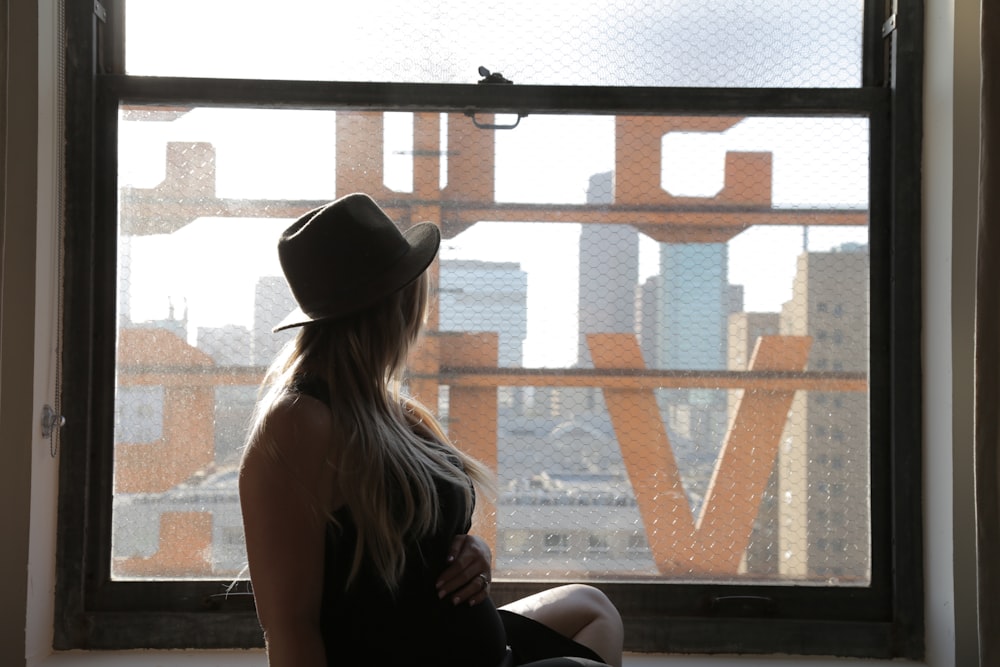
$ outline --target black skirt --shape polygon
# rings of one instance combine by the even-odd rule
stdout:
[[[592,650],[558,633],[547,626],[532,619],[503,609],[498,609],[505,630],[507,641],[513,655],[514,665],[522,665],[555,658],[579,658],[583,661],[572,661],[568,664],[590,665],[594,663],[604,665],[603,659]]]

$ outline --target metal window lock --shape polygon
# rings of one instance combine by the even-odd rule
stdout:
[[[64,425],[66,421],[65,417],[54,410],[50,405],[47,404],[42,407],[41,422],[41,433],[42,437],[50,441],[50,453],[54,458],[57,454],[54,437],[56,431]]]

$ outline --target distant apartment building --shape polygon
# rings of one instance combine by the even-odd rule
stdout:
[[[497,434],[498,480],[501,492],[497,508],[497,575],[510,577],[529,576],[539,568],[549,572],[558,567],[566,576],[585,576],[588,571],[612,570],[632,573],[653,569],[637,509],[607,412],[592,405],[597,389],[565,389],[541,391],[544,410],[524,399],[524,387],[498,387],[499,424]],[[527,332],[527,274],[515,263],[456,260],[441,260],[439,296],[439,328],[443,331],[495,331],[498,335],[498,364],[501,368],[522,366],[523,342]],[[620,252],[622,239],[638,244],[635,230],[610,229],[616,244],[609,245],[609,230],[602,228],[595,239],[581,240],[581,256]],[[594,319],[581,319],[581,327],[597,333],[605,330],[609,312],[593,306]],[[631,307],[617,306],[618,327],[631,331]],[[608,300],[607,284],[602,288],[594,284],[590,301]],[[634,289],[634,277],[618,290],[630,294]]]
[[[439,331],[489,331],[498,333],[498,367],[520,367],[523,362],[523,347],[527,331],[527,275],[517,263],[450,259],[441,261],[438,293],[439,305]]]
[[[725,243],[660,243],[660,273],[649,278],[635,290],[633,300],[637,309],[636,326],[645,363],[648,368],[676,370],[721,370],[726,368],[728,344],[728,316],[743,309],[741,287],[728,284],[728,249]],[[685,475],[686,491],[693,507],[696,511],[705,492],[728,425],[727,392],[713,389],[664,389],[656,392],[678,463]]]
[[[749,544],[745,556],[744,571],[753,575],[778,576],[778,486],[776,473],[772,470],[758,510]],[[727,370],[744,371],[749,368],[754,350],[761,336],[776,335],[780,333],[780,314],[771,312],[735,312],[728,317],[728,343]],[[728,418],[731,424],[743,393],[742,389],[728,392]]]
[[[633,300],[639,273],[639,233],[632,225],[618,224],[581,224],[578,249],[577,296],[577,351],[575,368],[593,368],[586,335],[594,333],[634,333],[636,315]],[[541,388],[535,390],[537,414],[546,414],[581,424],[588,419],[595,422],[607,419],[599,387],[564,387],[559,389]],[[614,200],[614,172],[608,171],[591,175],[586,194],[587,205],[611,205]]]
[[[237,384],[222,384],[215,387],[214,420],[215,466],[231,466],[237,464],[246,440],[247,431],[258,392],[257,385]],[[252,332],[244,326],[226,325],[221,327],[198,327],[196,339],[196,347],[211,357],[217,366],[246,368],[254,366]]]
[[[780,573],[793,578],[824,578],[847,584],[866,581],[870,573],[869,444],[869,408],[867,392],[799,392],[795,396],[778,456],[777,466]],[[868,348],[869,278],[867,247],[850,245],[831,252],[809,252],[799,255],[791,300],[783,306],[780,322],[781,334],[810,336],[813,340],[808,362],[809,371],[847,371],[867,373],[869,367]]]
[[[728,246],[723,243],[662,243],[660,247],[660,301],[662,305],[653,350],[656,358],[646,361],[658,368],[704,370],[717,370],[725,367],[727,350],[726,339],[728,316],[731,308],[728,278]]]
[[[242,326],[230,324],[219,327],[198,327],[196,334],[196,347],[211,357],[216,365],[225,366],[253,366],[252,341],[252,335],[250,330]]]
[[[727,350],[726,368],[729,370],[744,371],[748,369],[756,345],[761,336],[776,335],[780,334],[780,314],[771,312],[734,312],[728,316]],[[729,402],[729,415],[731,419],[740,392],[732,392]]]
[[[613,431],[606,413],[595,423],[550,415],[531,420],[511,388],[498,389],[502,415],[497,434],[501,494],[497,512],[498,572],[519,576],[558,565],[568,575],[585,576],[588,571],[650,574],[655,569]],[[235,576],[243,566],[241,521],[234,473],[257,392],[256,384],[220,384],[201,394],[199,413],[210,415],[207,419],[177,421],[198,424],[201,430],[184,441],[214,444],[214,459],[204,446],[197,464],[176,475],[168,486],[145,484],[140,479],[115,497],[114,557],[117,577],[146,576],[163,573],[191,576]],[[496,331],[499,336],[499,366],[520,366],[527,319],[527,277],[517,264],[454,260],[443,260],[440,275],[440,329],[452,331]],[[247,365],[259,348],[255,340],[286,314],[291,305],[283,300],[284,284],[265,278],[257,286],[257,313],[264,321],[256,324],[252,346],[249,332],[237,326],[198,330],[198,348],[163,330],[144,330],[143,336],[172,341],[170,347],[160,346],[164,372],[188,368],[194,359],[200,365],[223,373],[228,366]],[[170,392],[132,391],[143,403],[126,402],[120,421],[121,436],[142,439],[151,452],[169,445],[170,434],[154,424],[170,424],[183,415],[184,405],[170,402]],[[122,369],[130,369],[129,359],[121,359]]]
[[[271,330],[296,308],[296,304],[283,276],[264,276],[259,278],[255,286],[252,343],[252,359],[253,365],[265,367],[275,358],[285,343],[292,339],[295,333],[292,329],[275,333]]]
[[[227,329],[199,332],[197,347],[189,344],[186,315],[143,326],[173,330],[130,333],[128,289],[122,298],[122,337],[136,336],[143,345],[127,345],[119,362],[121,395],[136,399],[121,402],[116,433],[113,557],[117,576],[234,576],[242,566],[242,540],[234,468],[261,374],[294,331],[272,334],[272,330],[296,305],[282,277],[270,275],[255,284],[253,331]],[[658,576],[647,538],[647,530],[600,388],[500,387],[496,439],[500,496],[496,508],[498,573],[514,577],[545,573],[552,576]],[[730,350],[729,314],[742,310],[740,291],[727,283],[727,245],[714,236],[691,242],[661,241],[659,274],[638,288],[638,230],[619,219],[614,225],[594,218],[581,226],[578,315],[580,343],[576,372],[593,366],[585,340],[588,333],[640,334],[647,369],[722,370]],[[521,366],[527,326],[527,276],[517,264],[446,259],[440,263],[438,328],[442,331],[497,333],[499,372]],[[708,483],[728,418],[726,391],[710,389],[658,390],[675,451],[693,507]],[[600,208],[651,203],[670,207],[674,199],[661,200],[657,159],[617,183],[611,171],[592,176],[586,202]],[[756,185],[748,195],[721,193],[722,204],[761,205],[770,195],[770,156],[743,154],[726,162],[727,178],[744,171]],[[157,220],[166,227],[134,233],[164,233],[217,210],[210,207],[201,212],[178,209],[176,220],[135,213],[129,220]],[[627,173],[634,153],[648,157],[646,138],[634,145],[619,141],[616,170]],[[457,168],[448,178],[454,192],[479,193],[476,173],[462,174]],[[791,510],[777,516],[788,540],[799,527]],[[122,275],[129,279],[128,236],[122,235]],[[786,486],[799,482],[791,455],[787,456]],[[442,229],[461,229],[475,222],[441,220]],[[339,176],[358,161],[349,153],[341,157]],[[381,187],[381,172],[374,167],[366,172]],[[214,160],[210,172],[198,180],[214,184]],[[808,402],[801,423],[812,425]],[[782,320],[781,333],[799,333]],[[828,515],[829,535],[833,538],[835,517]],[[154,351],[155,368],[141,355]],[[828,468],[837,470],[830,447]],[[296,202],[283,212],[298,215]],[[158,205],[161,188],[148,199]],[[229,335],[240,341],[227,350]],[[176,167],[168,175],[189,173]],[[634,180],[636,188],[619,187]]]
[[[618,332],[634,333],[636,314],[633,301],[639,273],[639,233],[631,225],[611,224],[589,224],[581,226],[579,245],[578,296],[578,366],[591,367],[590,354],[586,342],[586,334]],[[587,194],[587,204],[609,204],[613,202],[613,172],[605,172],[591,176]]]

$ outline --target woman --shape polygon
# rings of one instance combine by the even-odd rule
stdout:
[[[621,623],[615,609],[599,591],[587,586],[565,586],[512,604],[502,617],[489,598],[490,555],[482,541],[468,535],[477,487],[489,489],[490,475],[483,466],[451,445],[437,421],[422,405],[400,393],[406,359],[422,328],[428,297],[426,270],[441,243],[438,228],[428,222],[413,226],[404,235],[368,195],[352,194],[306,214],[284,232],[277,245],[283,271],[299,307],[276,330],[299,327],[298,335],[269,369],[241,467],[240,489],[251,581],[271,667],[355,664],[496,667],[563,655],[579,656],[575,661],[543,664],[621,664]]]

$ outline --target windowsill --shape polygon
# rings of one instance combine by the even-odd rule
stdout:
[[[247,651],[70,651],[57,653],[36,663],[28,663],[33,667],[266,667],[266,660],[261,650]],[[625,658],[623,667],[761,667],[777,665],[808,665],[812,667],[885,667],[886,661],[870,660],[776,656],[751,657],[731,656],[692,656],[630,655]],[[926,663],[894,662],[892,667],[917,667]]]

